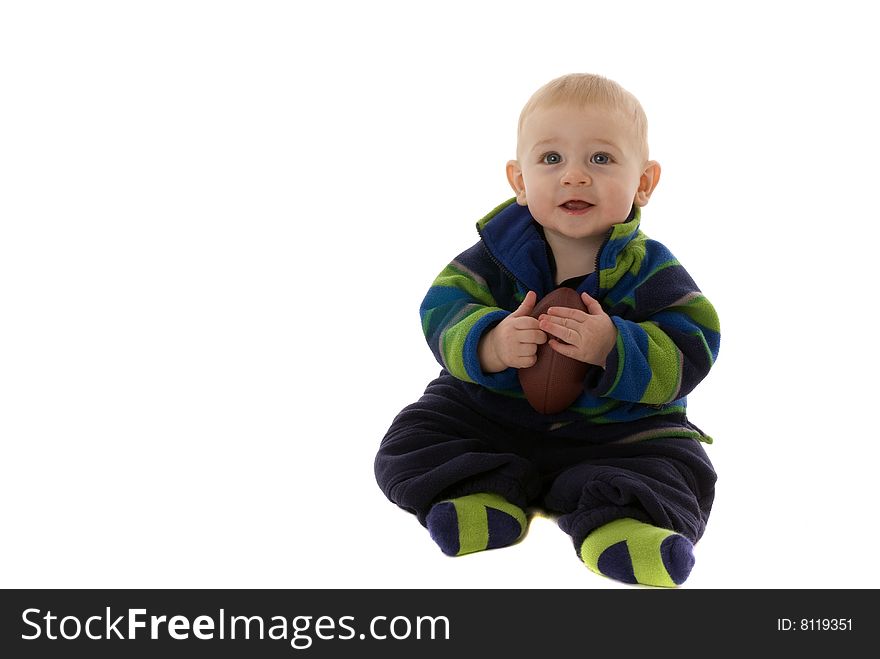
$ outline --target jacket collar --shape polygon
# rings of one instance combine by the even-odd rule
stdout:
[[[547,258],[545,242],[535,227],[534,219],[528,209],[515,203],[515,198],[505,202],[494,209],[477,223],[477,229],[491,257],[506,270],[528,290],[534,290],[540,297],[557,287],[552,279],[550,264]],[[598,262],[600,272],[615,268],[619,257],[629,243],[639,234],[640,208],[634,207],[628,219],[624,222],[613,226],[599,253]]]

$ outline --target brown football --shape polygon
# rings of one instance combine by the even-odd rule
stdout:
[[[560,354],[553,350],[548,343],[537,345],[537,361],[533,366],[518,370],[519,380],[528,401],[534,409],[543,414],[554,414],[564,410],[579,397],[583,390],[584,380],[589,368],[588,364]],[[560,287],[545,295],[536,305],[531,315],[536,318],[553,306],[573,308],[586,311],[586,307],[577,291],[567,287]]]

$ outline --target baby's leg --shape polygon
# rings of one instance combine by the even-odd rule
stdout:
[[[383,440],[375,461],[376,478],[382,490],[391,501],[416,515],[445,553],[455,555],[512,544],[526,529],[525,505],[540,492],[540,478],[530,462],[516,453],[511,431],[477,413],[463,401],[455,388],[443,384],[442,379],[431,384],[422,399],[402,411],[395,419]]]
[[[584,562],[595,571],[625,582],[661,586],[676,586],[686,579],[694,562],[692,548],[704,531],[714,496],[715,473],[701,445],[690,439],[663,439],[630,444],[597,447],[597,457],[582,462],[560,473],[555,479],[544,502],[549,508],[563,513],[559,520],[560,527],[572,536],[576,549]]]

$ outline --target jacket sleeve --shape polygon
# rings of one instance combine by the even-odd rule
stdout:
[[[478,359],[477,349],[481,336],[510,314],[504,307],[504,302],[511,303],[512,285],[489,257],[481,242],[460,255],[437,276],[422,303],[420,310],[422,328],[428,343],[438,362],[456,378],[495,389],[512,389],[518,386],[517,369],[509,368],[499,373],[489,374],[483,372]]]
[[[598,373],[589,389],[594,395],[624,401],[655,405],[663,405],[684,397],[702,381],[716,360],[720,344],[720,327],[716,311],[682,266],[662,244],[648,240],[644,254],[606,295],[603,302],[618,331],[616,344],[607,358],[605,370]]]

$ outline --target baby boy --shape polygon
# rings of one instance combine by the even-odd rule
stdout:
[[[433,282],[420,308],[423,332],[442,370],[420,399],[397,415],[383,440],[374,464],[377,480],[387,498],[416,515],[445,554],[458,555],[511,545],[526,533],[528,506],[557,515],[559,527],[571,536],[580,559],[595,572],[628,583],[675,587],[686,580],[694,563],[693,546],[703,534],[714,497],[715,473],[702,445],[712,441],[686,417],[686,396],[707,374],[719,353],[719,321],[714,309],[670,250],[640,231],[641,210],[648,202],[660,178],[660,164],[648,159],[647,120],[639,101],[616,83],[597,75],[572,74],[551,81],[533,95],[520,114],[516,159],[507,163],[507,177],[515,195],[476,223],[480,241],[454,259]],[[529,406],[516,373],[535,364],[538,346],[547,343],[556,352],[589,365],[580,396],[563,412],[544,415]],[[531,314],[538,300],[559,287],[575,289],[587,311],[553,306],[537,318]]]

